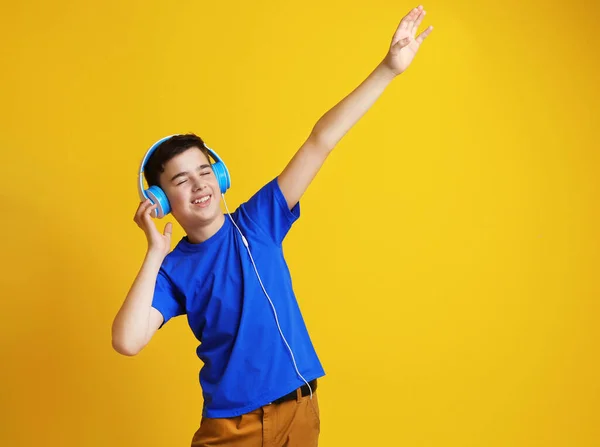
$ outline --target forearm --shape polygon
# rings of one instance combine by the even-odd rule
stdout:
[[[150,314],[156,280],[163,258],[160,254],[151,252],[147,253],[141,268],[132,285],[121,307],[114,320],[112,328],[112,345],[119,353],[131,355],[137,353],[147,342]]]
[[[318,139],[320,143],[332,150],[343,137],[370,108],[376,101],[395,76],[389,69],[380,63],[373,72],[353,91],[324,115],[319,120],[315,125],[312,132]]]

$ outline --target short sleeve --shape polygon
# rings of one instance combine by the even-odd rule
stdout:
[[[246,202],[240,205],[239,209],[243,213],[255,224],[270,236],[276,244],[281,244],[294,223],[300,217],[300,204],[298,203],[290,210],[276,178],[265,185],[258,191]]]
[[[160,312],[164,319],[161,327],[174,317],[185,314],[185,309],[181,295],[176,288],[162,267],[161,267],[158,274],[155,287],[152,306]]]

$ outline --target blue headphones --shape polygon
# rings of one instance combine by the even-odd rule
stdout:
[[[164,142],[177,134],[162,138],[151,146],[142,160],[139,171],[138,186],[138,191],[141,202],[147,199],[150,199],[152,203],[158,205],[154,211],[154,217],[162,218],[171,211],[170,205],[167,197],[164,191],[159,186],[154,185],[145,190],[143,184],[143,172],[148,159],[157,148]],[[231,185],[231,181],[229,172],[226,166],[219,156],[211,149],[204,145],[211,156],[216,162],[211,164],[211,166],[218,182],[221,194],[224,194]]]

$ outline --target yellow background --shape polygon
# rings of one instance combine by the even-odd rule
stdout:
[[[328,375],[321,382],[322,446],[600,446],[599,203],[599,5],[593,1],[553,2],[435,2],[428,3],[425,24],[436,26],[409,70],[394,82],[370,111],[340,143],[303,199],[302,216],[284,243],[297,294],[312,337]],[[386,1],[222,2],[63,2],[11,2],[3,7],[0,30],[2,46],[0,131],[2,194],[0,446],[187,446],[200,421],[201,400],[194,340],[184,318],[171,321],[138,357],[126,358],[111,350],[110,325],[143,259],[147,242],[132,220],[138,202],[135,184],[138,164],[148,146],[164,134],[195,131],[226,160],[234,181],[227,200],[232,209],[281,170],[320,116],[358,85],[384,56],[399,20],[414,4]],[[184,234],[176,226],[174,243]]]

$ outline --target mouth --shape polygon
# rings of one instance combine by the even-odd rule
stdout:
[[[196,199],[191,202],[194,206],[202,208],[209,206],[210,203],[212,198],[212,195],[207,195]]]

